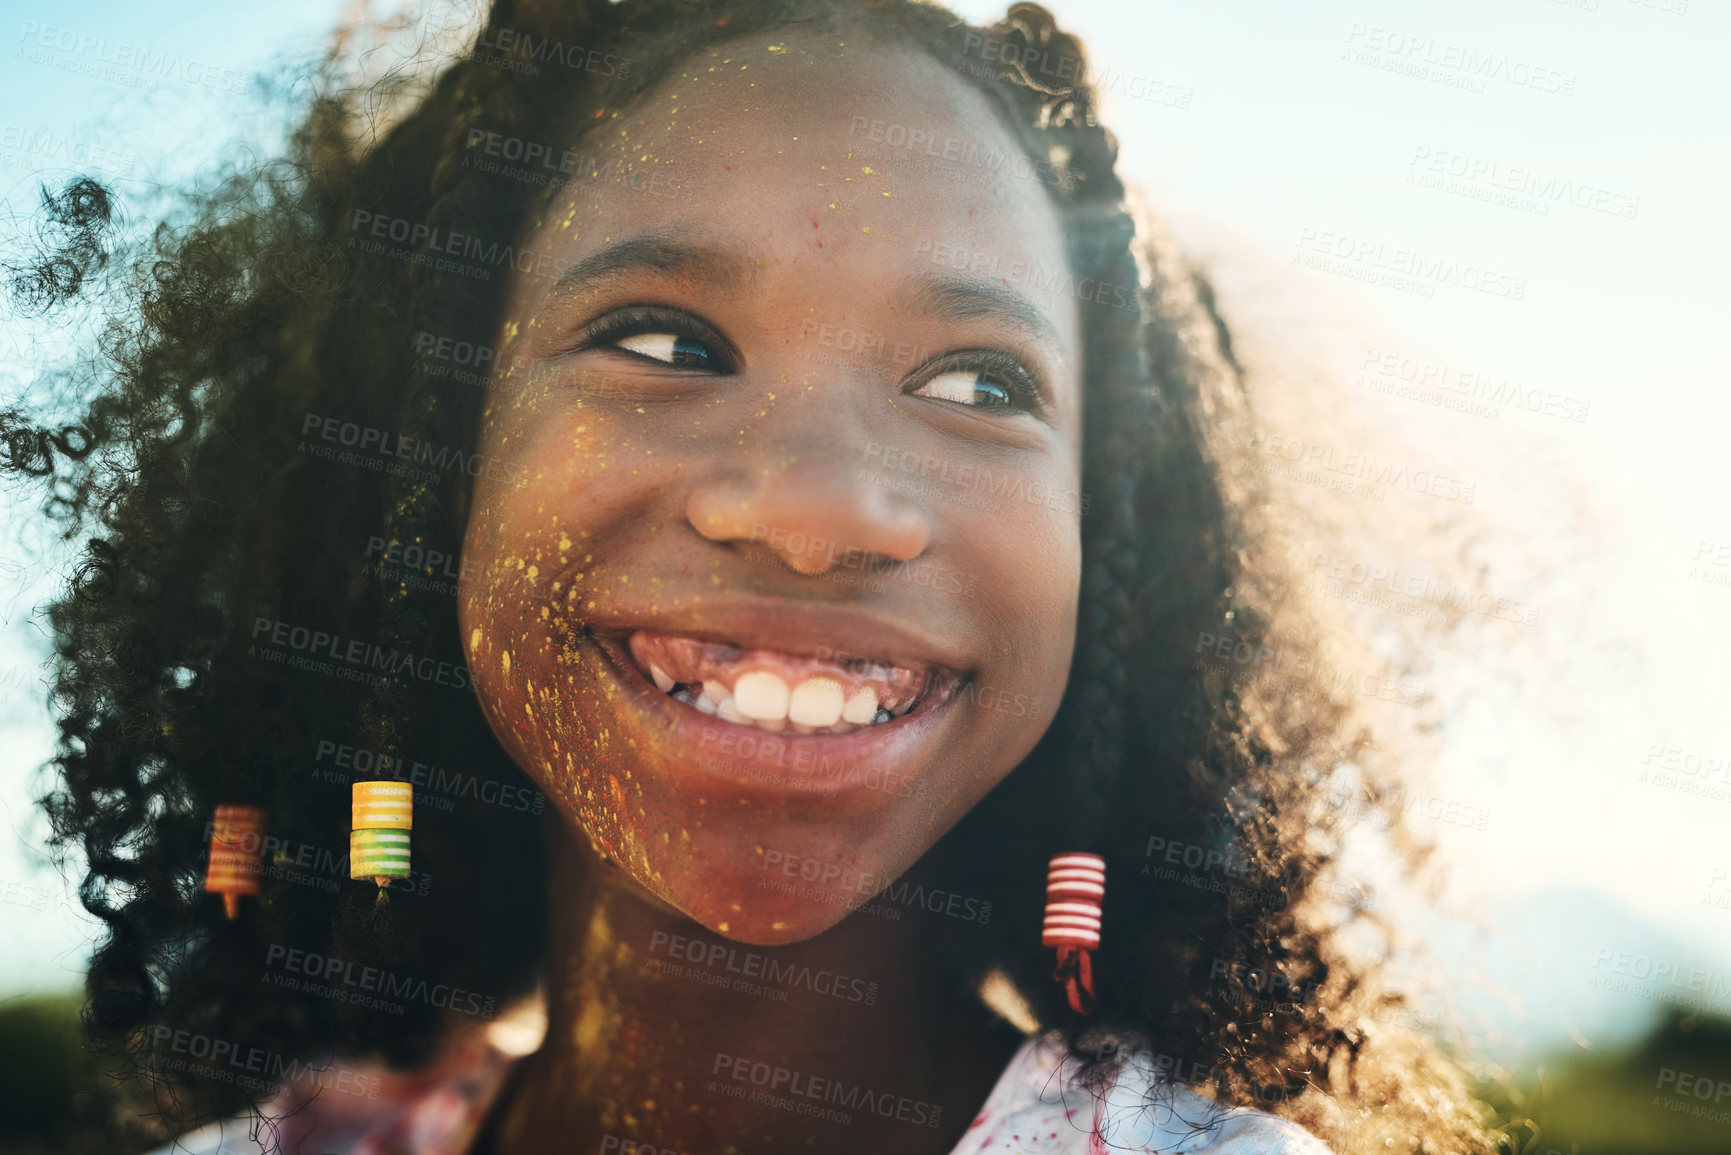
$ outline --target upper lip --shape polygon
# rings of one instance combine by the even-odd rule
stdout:
[[[639,629],[735,645],[744,650],[762,649],[791,655],[843,662],[853,657],[911,669],[934,668],[945,674],[960,675],[970,672],[971,662],[936,631],[875,613],[844,607],[818,606],[792,601],[746,597],[692,611],[646,612],[639,616],[613,615],[613,621],[590,620],[584,624],[593,632],[621,639]]]

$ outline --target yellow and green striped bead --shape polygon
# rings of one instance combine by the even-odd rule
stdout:
[[[352,827],[350,845],[350,874],[353,879],[372,879],[382,887],[391,878],[410,877],[410,831],[412,827],[413,788],[411,784],[397,781],[354,782],[352,790]]]

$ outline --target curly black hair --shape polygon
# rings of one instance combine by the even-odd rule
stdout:
[[[1051,167],[1047,189],[1069,236],[1071,275],[1139,289],[1121,308],[1085,303],[1083,590],[1074,665],[1058,717],[1032,756],[931,851],[933,876],[994,904],[991,923],[941,927],[948,967],[972,986],[999,975],[1095,1069],[1130,1042],[1149,1045],[1222,1101],[1259,1106],[1305,1123],[1341,1150],[1467,1151],[1488,1142],[1463,1079],[1430,1042],[1400,1026],[1399,999],[1343,941],[1369,914],[1331,902],[1321,885],[1340,849],[1344,818],[1322,795],[1336,767],[1353,762],[1381,804],[1352,699],[1317,656],[1313,629],[1276,555],[1254,473],[1232,457],[1249,405],[1227,331],[1207,281],[1129,207],[1085,72],[1083,47],[1036,4],[1017,4],[989,30],[912,0],[497,0],[473,44],[418,90],[396,77],[397,114],[367,102],[331,61],[284,158],[236,167],[144,239],[121,241],[103,187],[84,181],[51,198],[43,252],[10,268],[14,300],[39,311],[105,283],[107,321],[91,358],[41,383],[78,402],[77,418],[53,427],[19,405],[5,411],[4,466],[52,484],[46,508],[83,552],[67,593],[55,605],[59,744],[47,806],[59,844],[84,853],[83,904],[109,928],[89,966],[86,1028],[154,1092],[162,1133],[257,1102],[243,1088],[151,1062],[165,1027],[296,1058],[342,1052],[406,1066],[427,1061],[451,1029],[451,1010],[415,1000],[388,1014],[274,984],[266,955],[284,946],[417,975],[436,958],[439,982],[501,1002],[534,986],[543,948],[543,853],[535,788],[498,746],[471,691],[415,672],[463,669],[450,560],[460,557],[472,452],[486,380],[449,356],[496,346],[505,266],[440,260],[429,241],[458,232],[508,254],[560,183],[506,178],[475,163],[475,139],[565,140],[603,129],[685,58],[766,29],[859,30],[925,54],[987,95],[1029,156]],[[1047,856],[1078,847],[1096,848],[1110,863],[1096,1018],[1070,1013],[1035,942]],[[402,777],[417,783],[414,879],[385,908],[341,869],[351,777]],[[214,807],[256,803],[270,815],[265,893],[232,925],[200,887]],[[455,452],[433,466],[339,467],[302,440],[308,421],[331,418]],[[260,625],[369,644],[355,681],[259,656]],[[1224,867],[1205,878],[1146,870],[1151,836]],[[401,251],[356,245],[358,213],[417,225]],[[583,67],[548,60],[544,45],[582,46]]]

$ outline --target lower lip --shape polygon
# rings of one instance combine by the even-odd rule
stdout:
[[[910,712],[890,721],[838,735],[802,734],[793,731],[771,732],[709,716],[664,694],[637,669],[622,639],[591,635],[619,680],[640,701],[652,727],[673,733],[679,767],[701,778],[778,796],[835,799],[883,794],[890,797],[917,797],[924,791],[923,779],[907,769],[921,766],[926,743],[934,743],[941,719],[955,698],[955,681],[920,701]]]

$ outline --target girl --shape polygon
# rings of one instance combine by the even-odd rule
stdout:
[[[128,272],[136,310],[110,322],[100,388],[58,433],[8,415],[11,467],[57,480],[51,510],[90,538],[69,594],[57,605],[60,784],[47,801],[59,838],[87,855],[84,903],[110,927],[90,967],[88,1025],[95,1039],[136,1061],[134,1113],[173,1134],[251,1106],[252,1127],[220,1122],[179,1142],[202,1151],[1141,1151],[1460,1150],[1486,1142],[1460,1075],[1408,1030],[1345,932],[1365,920],[1323,893],[1342,825],[1321,799],[1332,772],[1363,750],[1347,704],[1308,657],[1300,615],[1261,538],[1257,494],[1228,450],[1246,420],[1231,346],[1205,283],[1129,215],[1078,43],[1029,3],[984,30],[905,0],[518,0],[496,3],[469,49],[427,87],[339,85],[333,63],[282,168],[236,173],[187,220],[111,260],[106,193],[85,183],[56,198],[38,298],[63,299],[106,266]],[[413,875],[378,893],[342,857],[353,781],[411,783]],[[1067,851],[1102,855],[1107,877],[1100,949],[1061,967],[1038,944],[1047,860]],[[217,805],[261,806],[264,891],[231,921],[199,886]]]

